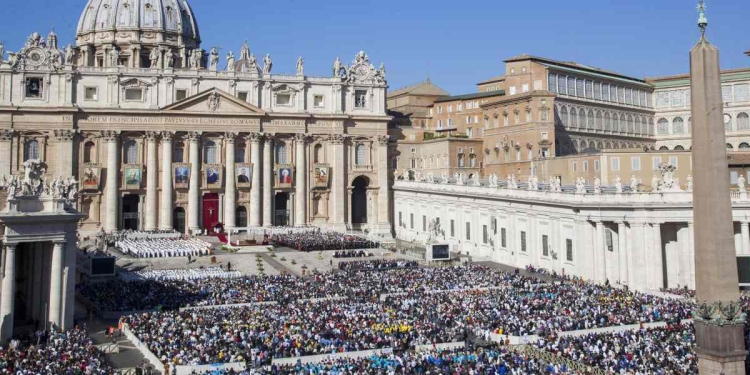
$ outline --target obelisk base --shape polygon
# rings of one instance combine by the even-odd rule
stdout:
[[[696,350],[698,357],[699,374],[704,375],[745,375],[745,361],[747,353],[744,349],[744,337],[743,326],[738,324],[733,324],[720,326],[703,322],[696,322],[695,327],[698,341]]]

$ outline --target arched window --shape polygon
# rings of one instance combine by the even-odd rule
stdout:
[[[323,151],[323,146],[320,144],[316,144],[314,147],[313,155],[315,164],[316,163],[322,163],[324,162]]]
[[[605,144],[605,148],[607,149],[611,149],[612,148],[612,144],[610,142],[606,142]]]
[[[624,114],[621,114],[620,117],[620,125],[619,132],[623,134],[626,133],[627,129],[626,130],[627,123],[626,118]]]
[[[634,123],[632,115],[628,115],[627,120],[627,133],[630,134],[634,134],[635,132],[634,127]]]
[[[95,146],[94,142],[90,141],[88,141],[84,144],[84,148],[83,155],[84,163],[93,163],[95,160]]]
[[[750,116],[746,113],[743,112],[738,114],[736,119],[737,121],[737,130],[750,130]]]
[[[475,166],[476,168],[476,155],[472,154],[471,154],[469,158],[470,162],[470,167],[474,168]]]
[[[245,161],[245,155],[246,147],[245,143],[237,143],[235,151],[235,163],[244,163]]]
[[[648,135],[648,125],[647,120],[645,117],[641,117],[641,126],[640,124],[641,132],[640,130],[641,135],[646,136]]]
[[[587,127],[590,131],[591,130],[595,129],[595,116],[593,110],[589,110],[587,116]]]
[[[562,107],[560,111],[560,121],[562,122],[562,126],[565,127],[570,127],[570,120],[568,116],[568,112],[567,107],[563,106]]]
[[[743,142],[739,144],[738,149],[741,150],[746,150],[750,149],[750,144],[747,143],[747,142]]]
[[[664,118],[662,118],[657,121],[657,134],[660,135],[665,135],[669,134],[669,127],[668,120]]]
[[[619,120],[618,114],[614,113],[612,119],[612,126],[611,130],[613,133],[617,133],[620,129]]]
[[[366,146],[361,143],[356,145],[355,152],[355,165],[366,165]]]
[[[659,150],[664,151],[666,151],[670,149],[666,146],[661,146],[659,149]]]
[[[138,146],[136,141],[131,139],[125,142],[124,150],[125,154],[125,164],[138,164]]]
[[[596,147],[594,141],[589,141],[588,147],[591,149],[595,149]]]
[[[204,147],[204,163],[209,164],[216,164],[218,159],[217,158],[217,147],[215,142],[210,140],[205,142]]]
[[[597,111],[596,116],[595,129],[598,130],[602,130],[604,129],[603,118],[602,113],[599,111]]]
[[[39,142],[36,140],[26,140],[24,148],[24,161],[31,160],[40,160],[39,147]]]
[[[579,122],[579,127],[583,128],[587,127],[587,117],[586,112],[584,109],[580,109],[579,112],[579,119],[578,124]]]
[[[183,163],[184,161],[184,144],[181,142],[175,142],[174,146],[173,155],[173,162],[178,163]]]
[[[281,142],[276,145],[275,149],[275,153],[276,163],[279,164],[286,164],[287,162],[287,155],[286,144],[282,142]]]
[[[573,128],[577,128],[578,126],[578,121],[577,112],[575,108],[571,108],[570,113],[570,121],[569,126]]]
[[[724,120],[725,130],[728,131],[732,131],[732,120],[731,115],[727,114],[724,114]]]
[[[604,129],[606,132],[610,132],[611,130],[611,120],[610,116],[608,112],[607,111],[604,115]]]
[[[673,119],[673,123],[672,127],[673,131],[673,134],[684,134],[685,132],[684,125],[684,121],[681,117],[677,117]]]
[[[675,146],[674,150],[678,150],[680,151],[684,150],[684,147],[680,145],[676,146]]]
[[[734,148],[734,146],[732,144],[728,143],[727,142],[726,147],[729,150],[733,150]]]

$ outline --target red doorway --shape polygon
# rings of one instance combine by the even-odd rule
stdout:
[[[219,200],[218,193],[208,193],[203,195],[203,228],[211,230],[219,221]]]

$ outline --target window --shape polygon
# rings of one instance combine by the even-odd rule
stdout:
[[[466,134],[468,138],[473,138],[473,129],[470,127],[468,127],[466,131]]]
[[[247,102],[248,97],[248,93],[246,92],[241,91],[237,93],[237,97],[240,101]]]
[[[659,170],[662,163],[661,157],[653,157],[652,160],[653,166],[653,170]]]
[[[612,230],[606,227],[605,232],[605,240],[606,244],[605,245],[608,251],[613,252],[613,245],[612,234]]]
[[[731,115],[725,113],[724,116],[724,120],[725,130],[727,131],[731,131],[732,129],[732,119]]]
[[[97,94],[97,88],[95,87],[85,87],[84,92],[85,90],[85,100],[96,100],[98,99]]]
[[[750,85],[746,84],[739,84],[734,86],[734,101],[749,101],[750,99]]]
[[[550,73],[548,75],[548,90],[553,93],[557,93],[557,75]]]
[[[450,235],[451,237],[455,237],[455,223],[453,219],[451,219],[450,222]]]
[[[183,89],[177,89],[175,92],[175,101],[179,101],[185,99],[187,96],[187,90]]]
[[[673,167],[674,165],[675,170],[678,169],[678,160],[676,156],[670,156],[669,162]]]
[[[414,229],[414,215],[412,212],[410,215],[410,229]]]
[[[515,95],[516,93],[516,88],[515,86],[511,86],[509,91],[509,95]]]
[[[527,84],[523,84],[522,87],[522,92],[528,92],[529,90],[529,85]]]
[[[36,140],[26,140],[24,147],[24,161],[33,160],[40,160],[39,149],[39,142]]]
[[[576,79],[576,96],[580,97],[584,97],[585,96],[584,81],[583,79]]]
[[[173,162],[177,163],[181,163],[184,162],[184,148],[181,142],[177,142],[174,147],[173,154]]]
[[[464,160],[464,156],[463,154],[459,154],[458,157],[458,166],[459,168],[463,168],[465,165]]]
[[[287,155],[286,144],[284,143],[281,143],[277,144],[275,149],[276,151],[275,156],[277,165],[278,164],[286,164],[287,162]]]
[[[567,78],[565,77],[559,77],[558,82],[558,93],[561,94],[567,94]]]
[[[566,257],[567,261],[572,262],[573,260],[573,240],[571,239],[566,239]]]
[[[594,86],[594,98],[597,100],[602,100],[602,84],[600,83],[595,83]]]
[[[509,118],[507,113],[506,112],[503,116],[503,126],[508,126],[509,124]]]
[[[737,171],[730,171],[730,183],[733,184],[737,184],[739,175]]]
[[[470,162],[470,166],[471,168],[475,168],[476,166],[476,155],[472,154],[469,158]]]
[[[138,164],[138,146],[136,141],[131,139],[131,140],[126,141],[124,146],[125,158],[124,157],[125,164]]]
[[[573,172],[577,172],[577,162],[573,162],[572,165]]]
[[[526,252],[527,251],[526,244],[526,233],[525,231],[521,231],[520,234],[521,246],[521,250],[522,252]]]
[[[291,105],[291,94],[277,94],[276,97],[276,104],[282,106],[287,106]]]
[[[427,220],[426,215],[423,215],[422,218],[422,231],[425,232],[427,231]]]
[[[234,162],[237,163],[244,163],[245,161],[245,144],[237,144],[235,151],[235,158]]]
[[[673,119],[673,124],[672,128],[673,130],[673,134],[685,134],[684,121],[681,117],[675,117],[677,118]]]
[[[402,221],[403,212],[399,211],[398,216],[399,220],[398,218],[399,227],[404,227],[403,220]]]
[[[125,89],[125,100],[128,101],[143,101],[144,94],[144,90],[143,89],[133,88],[127,88],[129,89]]]
[[[532,120],[532,113],[530,109],[527,109],[526,112],[526,122],[531,122]]]
[[[619,171],[620,169],[620,161],[619,157],[613,157],[611,160],[611,167],[612,171]]]
[[[469,241],[471,240],[471,227],[470,222],[466,222],[465,229],[466,230],[465,233],[466,240]]]
[[[602,85],[602,94],[603,100],[607,101],[611,101],[610,94],[610,85],[606,84],[608,85]]]
[[[594,160],[594,169],[595,171],[599,171],[600,169],[600,161],[598,160]]]
[[[542,235],[542,253],[544,257],[549,256],[548,236],[549,235]]]
[[[589,80],[587,80],[586,83],[586,98],[591,99],[593,99],[593,82]]]
[[[507,246],[506,228],[501,228],[501,247],[506,248]]]
[[[463,106],[462,103],[458,103],[457,106],[457,110],[458,112],[462,111],[463,107],[462,109]]]
[[[747,113],[742,112],[738,114],[736,119],[737,123],[737,130],[750,130],[750,118]]]
[[[322,95],[314,95],[313,100],[313,106],[316,108],[323,108],[324,106],[324,96]]]
[[[732,86],[728,85],[724,85],[726,86],[722,86],[722,101],[725,102],[732,102]]]
[[[44,85],[43,78],[33,77],[26,78],[25,91],[25,98],[42,98],[44,90],[43,91]]]
[[[453,111],[453,105],[448,105],[447,109],[448,111],[448,113],[452,113]]]
[[[83,156],[84,160],[84,163],[92,163],[96,160],[95,155],[95,146],[94,142],[90,141],[89,141],[85,143],[84,148]]]
[[[356,146],[355,151],[355,165],[361,166],[362,165],[366,165],[366,147],[365,145],[360,143]]]
[[[640,157],[631,157],[631,169],[634,171],[640,171],[641,169],[641,162]]]
[[[662,118],[657,121],[657,134],[660,135],[665,135],[669,134],[669,127],[668,120],[664,118]]]
[[[217,152],[217,147],[215,142],[210,140],[205,143],[204,148],[204,162],[208,164],[214,164],[218,163]]]
[[[588,171],[588,161],[586,160],[584,161],[583,162],[583,170],[584,172]]]
[[[483,225],[483,244],[488,244],[488,229],[487,225]]]

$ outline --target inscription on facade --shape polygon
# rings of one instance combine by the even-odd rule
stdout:
[[[185,125],[236,125],[251,126],[260,124],[259,119],[252,118],[248,119],[244,118],[213,118],[191,117],[147,117],[125,116],[89,116],[79,120],[79,124],[136,124]]]

